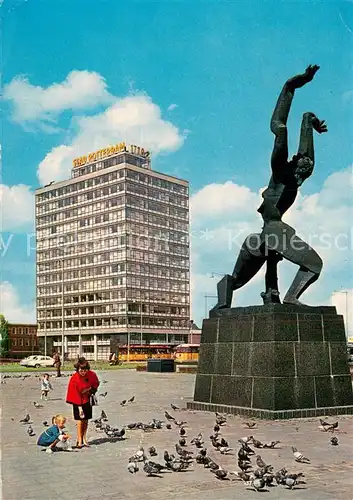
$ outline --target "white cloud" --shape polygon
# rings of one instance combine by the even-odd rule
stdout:
[[[204,293],[216,294],[216,285],[220,278],[211,279],[210,274],[214,272],[231,274],[241,245],[247,235],[253,232],[260,232],[263,222],[256,210],[261,202],[260,192],[254,192],[246,187],[229,181],[222,184],[211,184],[204,187],[192,196],[190,205],[192,234],[191,239],[192,268],[191,279],[193,317],[197,323],[204,314]],[[337,287],[334,283],[336,274],[340,272],[347,273],[347,280],[352,279],[352,250],[353,190],[351,167],[331,174],[326,180],[321,190],[309,196],[298,195],[296,202],[282,219],[295,228],[299,236],[312,245],[324,260],[324,268],[320,278],[303,297],[303,302],[311,304],[327,304],[333,289]],[[260,292],[264,289],[263,278],[264,267],[257,277],[235,294],[236,305],[261,304]],[[282,262],[279,268],[280,288],[282,299],[296,272],[297,267],[287,262]],[[209,299],[209,307],[217,301]]]
[[[16,289],[11,283],[5,281],[5,282],[0,283],[1,311],[4,315],[7,321],[14,323],[36,323],[35,307],[34,303],[30,305],[22,305]]]
[[[1,184],[0,189],[1,217],[1,231],[11,231],[19,229],[24,229],[33,230],[34,216],[34,195],[30,190],[29,186],[20,184],[20,185],[9,186]]]
[[[73,70],[67,75],[66,79],[59,83],[55,83],[45,88],[38,86],[32,85],[25,76],[19,76],[15,78],[8,84],[4,86],[4,99],[12,102],[13,108],[13,120],[20,123],[31,122],[38,120],[53,122],[60,113],[68,109],[79,110],[111,102],[113,98],[107,90],[107,85],[103,77],[95,72]]]
[[[210,219],[219,218],[224,216],[228,218],[230,214],[234,217],[238,218],[236,213],[240,211],[242,218],[247,212],[251,213],[255,211],[254,207],[256,203],[260,204],[257,194],[252,192],[247,186],[240,186],[230,181],[228,181],[223,184],[208,184],[192,197],[191,214],[192,218],[197,220],[199,219],[203,220],[206,218]],[[248,206],[251,210],[246,210]]]
[[[134,95],[118,99],[103,112],[95,115],[77,118],[74,123],[76,132],[70,144],[58,146],[50,151],[39,165],[38,172],[39,181],[44,184],[54,180],[62,180],[70,177],[73,158],[122,141],[128,144],[135,144],[139,145],[155,154],[165,151],[172,151],[178,149],[183,143],[184,137],[174,125],[170,122],[163,120],[160,108],[146,95]]]
[[[178,107],[178,105],[174,103],[173,103],[169,105],[167,109],[168,111],[172,111]]]

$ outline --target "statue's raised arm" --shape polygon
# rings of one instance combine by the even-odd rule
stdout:
[[[275,136],[275,141],[271,159],[271,165],[274,178],[282,175],[282,170],[288,165],[288,143],[287,122],[292,101],[294,96],[295,90],[302,87],[313,79],[320,67],[317,65],[309,65],[306,69],[304,73],[294,76],[286,81],[279,96],[271,118],[271,122],[270,127]],[[304,114],[302,124],[300,142],[296,159],[305,158],[307,159],[299,163],[299,168],[303,166],[312,171],[314,164],[314,149],[312,133],[313,129],[319,133],[326,132],[327,128],[324,121],[320,121],[314,113],[308,112]]]

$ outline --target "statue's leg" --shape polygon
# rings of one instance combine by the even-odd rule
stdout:
[[[260,249],[261,243],[260,238],[260,234],[252,234],[247,237],[242,246],[232,274],[233,275],[225,275],[217,285],[217,289],[218,301],[216,305],[212,310],[227,308],[231,306],[233,291],[242,287],[254,276],[255,276],[266,260],[266,257],[261,253]]]
[[[266,266],[265,283],[266,291],[260,294],[265,304],[272,303],[280,303],[278,284],[277,266],[279,261],[283,259],[283,257],[275,251],[271,250],[267,252]]]
[[[301,304],[298,299],[307,288],[318,279],[323,265],[322,260],[315,250],[297,236],[294,229],[281,221],[273,221],[265,226],[262,235],[266,247],[270,250],[274,250],[291,262],[300,266],[297,274],[293,282],[283,300],[283,303]]]

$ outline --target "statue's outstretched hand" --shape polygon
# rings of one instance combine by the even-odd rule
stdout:
[[[313,125],[313,127],[319,134],[324,133],[328,131],[327,126],[325,122],[325,120],[320,120],[316,117],[314,117],[312,121]]]
[[[308,82],[312,80],[316,73],[320,68],[320,66],[316,65],[310,65],[306,68],[305,73],[305,75],[307,79]]]

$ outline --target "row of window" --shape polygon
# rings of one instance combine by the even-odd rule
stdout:
[[[128,260],[137,261],[153,264],[158,264],[172,266],[184,267],[189,268],[189,249],[179,245],[168,245],[169,251],[164,250],[163,254],[161,249],[148,250],[148,252],[136,249],[116,250],[108,252],[102,252],[100,248],[92,242],[87,242],[84,244],[64,247],[66,256],[71,256],[74,254],[80,256],[76,259],[66,257],[64,261],[64,267],[72,267],[72,260],[78,260],[80,265],[92,264],[102,262],[115,262]],[[61,247],[48,250],[43,250],[37,249],[37,262],[39,263],[50,260],[63,258],[63,251]],[[98,253],[91,253],[96,250]],[[58,268],[61,262],[57,263]]]
[[[36,336],[35,338],[31,339],[25,339],[21,338],[17,339],[10,339],[10,349],[18,346],[20,347],[27,346],[25,347],[32,346],[34,347],[38,345]]]
[[[98,203],[92,203],[78,207],[77,210],[78,216],[84,213],[92,213],[106,209],[110,209],[115,207],[122,206],[138,207],[145,210],[152,212],[164,214],[170,216],[177,217],[185,220],[188,219],[188,209],[180,208],[180,204],[172,206],[152,199],[146,199],[128,194],[121,194],[118,196],[114,193],[110,193],[110,188],[101,189],[95,198],[103,197],[105,198],[112,197],[104,201],[104,205],[102,208],[102,202],[99,202],[100,210],[98,207]],[[43,205],[38,205],[36,211],[37,216],[58,210],[61,211],[67,207],[78,204],[82,204],[84,202],[78,200],[78,196],[73,196],[68,198]],[[87,198],[89,201],[93,200],[93,195],[90,200]]]
[[[141,301],[160,304],[175,304],[177,305],[189,303],[189,295],[186,293],[161,293],[149,290],[145,291],[140,289],[128,288],[130,289],[113,290],[109,290],[91,293],[85,293],[74,295],[64,295],[64,304],[83,304],[93,302],[115,301],[127,299],[133,303]],[[39,308],[62,305],[62,298],[60,294],[56,297],[41,297],[37,299],[37,304]]]
[[[9,335],[28,335],[26,334],[32,335],[36,335],[36,327],[21,327],[15,326],[17,327],[11,326],[9,326]]]
[[[78,279],[88,277],[116,274],[126,272],[141,275],[147,275],[151,278],[155,277],[159,277],[167,279],[189,279],[189,272],[184,270],[153,266],[146,264],[136,264],[128,262],[127,264],[123,263],[115,264],[104,266],[99,266],[80,269],[76,269],[71,271],[64,271],[64,275],[62,278],[62,273],[53,272],[53,270],[47,270],[46,275],[38,269],[38,283],[43,283],[58,282],[62,280],[66,281],[74,279]]]
[[[94,315],[116,313],[134,313],[139,312],[144,318],[146,314],[157,314],[161,315],[164,314],[170,316],[182,316],[189,317],[189,311],[187,307],[181,307],[149,304],[120,303],[116,302],[110,304],[86,306],[87,307],[80,307],[64,308],[64,317],[71,316],[79,316]],[[62,318],[62,312],[61,307],[57,309],[42,309],[38,311],[38,319],[53,318]]]
[[[156,214],[129,208],[124,210],[109,210],[105,207],[99,208],[95,205],[88,205],[82,208],[80,215],[93,214],[93,211],[100,213],[92,217],[92,221],[89,225],[94,225],[97,230],[98,225],[104,224],[110,221],[118,221],[118,232],[133,232],[136,234],[144,234],[149,230],[149,226],[156,226],[186,232],[190,231],[188,222],[184,222],[170,217],[169,218]],[[78,208],[70,210],[43,216],[37,218],[37,229],[49,224],[51,224],[69,219],[78,217]],[[74,231],[79,227],[79,220],[54,226],[58,233]],[[134,221],[134,223],[124,221],[126,217]],[[135,220],[142,223],[136,225]],[[99,203],[99,207],[103,204]]]
[[[136,327],[141,326],[140,317],[133,317],[119,316],[121,317],[101,318],[95,318],[76,320],[65,320],[64,329],[72,329],[96,327],[101,327],[110,328],[120,326],[134,326]],[[188,328],[189,323],[189,319],[182,319],[160,318],[155,317],[151,318],[143,318],[142,328]],[[59,330],[63,327],[61,321],[39,321],[39,330]]]
[[[86,165],[80,168],[74,168],[72,173],[74,178],[92,173],[118,164],[125,163],[136,166],[150,169],[150,162],[144,158],[136,157],[127,154],[119,155],[94,164]],[[142,183],[151,185],[174,192],[186,195],[188,192],[188,187],[163,179],[154,176],[147,173],[137,172],[128,168],[126,169],[121,169],[111,173],[114,174],[117,172],[124,172],[123,177],[129,178]],[[104,174],[109,176],[112,174]]]
[[[164,280],[152,279],[140,277],[123,276],[111,277],[113,278],[84,280],[69,282],[64,282],[64,293],[100,290],[106,289],[112,287],[126,287],[124,286],[140,287],[153,290],[165,291],[188,292],[189,290],[189,285],[188,281],[184,282],[180,281]],[[38,295],[48,295],[61,293],[62,289],[61,283],[56,285],[54,284],[44,285],[39,282],[37,287]]]

